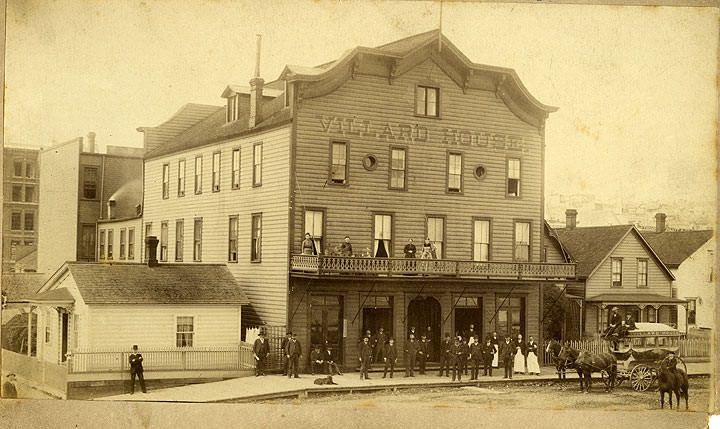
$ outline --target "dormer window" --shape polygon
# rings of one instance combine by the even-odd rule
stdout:
[[[239,94],[235,94],[227,98],[227,109],[226,116],[227,122],[231,122],[235,121],[239,119]]]

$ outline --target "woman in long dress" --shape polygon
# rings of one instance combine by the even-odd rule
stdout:
[[[492,358],[492,362],[491,364],[493,368],[499,368],[499,341],[497,337],[497,333],[495,332],[494,331],[491,340],[491,344],[492,344],[495,351]]]
[[[521,334],[518,334],[516,344],[515,342],[516,349],[516,353],[514,359],[514,366],[513,370],[516,375],[518,373],[523,374],[526,372],[525,363],[526,345],[523,341]]]
[[[529,341],[527,345],[527,365],[528,373],[531,374],[540,375],[540,367],[538,361],[538,353],[537,355],[538,345],[534,341],[533,336],[529,336]]]

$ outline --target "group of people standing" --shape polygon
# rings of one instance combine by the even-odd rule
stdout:
[[[438,259],[436,247],[428,237],[424,241],[419,251],[419,259]],[[301,245],[301,252],[305,255],[318,255],[319,253],[315,241],[310,233],[307,231]],[[335,248],[340,256],[350,257],[355,256],[350,238],[349,236],[345,236],[340,246]],[[407,244],[403,247],[403,253],[405,258],[418,258],[418,250],[413,241],[413,239],[409,239]],[[388,250],[383,248],[378,250],[375,256],[388,257]]]

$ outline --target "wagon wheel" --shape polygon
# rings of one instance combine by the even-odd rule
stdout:
[[[632,388],[636,391],[646,391],[652,384],[655,378],[654,371],[650,368],[643,364],[640,364],[634,367],[630,375],[630,380]]]

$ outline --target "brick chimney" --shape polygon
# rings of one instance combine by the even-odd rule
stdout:
[[[258,34],[257,37],[257,42],[256,61],[254,77],[250,81],[250,98],[249,121],[249,127],[253,128],[262,121],[262,111],[263,91],[264,81],[260,76],[260,62],[261,40],[262,35]]]
[[[145,240],[148,250],[148,254],[147,263],[149,267],[155,267],[159,265],[157,257],[157,249],[159,241],[156,236],[148,236]]]
[[[94,132],[89,132],[87,136],[87,140],[86,144],[87,149],[86,152],[91,153],[95,153],[96,151],[96,141],[95,143],[96,133]]]
[[[655,217],[656,223],[656,232],[660,233],[665,231],[666,227],[666,214],[664,213],[656,213]]]
[[[574,229],[576,226],[577,210],[573,209],[567,209],[565,213],[566,215],[566,229],[571,230],[569,229]]]

